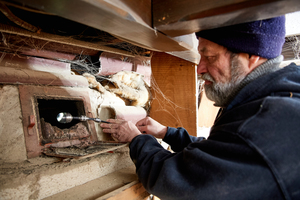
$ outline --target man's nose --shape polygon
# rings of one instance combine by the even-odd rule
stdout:
[[[202,61],[202,59],[200,59],[200,62],[197,67],[197,74],[203,74],[207,72],[207,68],[205,62]]]

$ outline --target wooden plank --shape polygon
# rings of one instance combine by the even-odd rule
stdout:
[[[157,0],[153,0],[153,27],[158,30],[172,37],[188,34],[202,30],[208,29],[251,21],[269,18],[300,10],[299,0],[289,0],[285,1],[273,0],[214,0],[207,1],[203,0],[187,0],[183,1],[163,0],[165,1]]]
[[[88,1],[80,0],[76,1],[62,0],[46,0],[42,1],[28,0],[16,0],[15,3],[19,3],[28,10],[28,7],[38,9],[37,12],[47,13],[50,15],[55,15],[80,23],[108,33],[121,40],[146,49],[150,50],[168,52],[172,55],[185,59],[191,62],[198,63],[199,61],[199,57],[198,53],[191,50],[189,44],[190,38],[182,35],[179,42],[177,38],[169,37],[152,28],[152,11],[151,0],[145,0],[137,1],[125,0],[121,1],[115,0],[86,0]],[[92,43],[86,48],[95,49],[104,49],[100,51],[116,53],[123,55],[125,54],[121,50],[117,51],[113,48],[102,46],[106,44]],[[62,41],[61,38],[49,37],[51,42],[57,42],[65,44],[65,42],[70,43],[74,42],[67,38]],[[87,43],[83,44],[80,40],[77,45],[79,47],[86,47]],[[45,35],[42,31],[39,35],[43,36]],[[35,39],[38,35],[34,34]],[[78,13],[82,13],[79,16]]]
[[[124,11],[128,15],[132,15],[132,18],[138,22],[142,24],[144,23],[145,25],[150,26],[152,25],[151,5],[152,1],[150,0],[138,0],[140,1],[125,0],[119,1],[121,0],[106,0],[106,2],[108,2],[112,5]]]
[[[196,85],[196,65],[192,63],[165,53],[155,53],[152,58],[151,64],[152,72],[152,78],[151,83],[153,98],[151,106],[150,115],[151,117],[164,125],[174,127],[183,127],[187,129],[190,134],[196,136],[197,134],[197,108]]]
[[[98,198],[103,199],[102,197],[127,185],[133,182],[137,183],[138,178],[135,172],[135,165],[130,166],[119,170],[112,171],[111,173],[105,175],[96,173],[95,175],[95,179],[87,182],[81,185],[76,186],[61,192],[53,195],[42,200],[94,200]],[[109,168],[114,167],[109,164],[116,161],[108,161],[108,163],[103,163],[103,168]],[[110,157],[115,159],[118,157]],[[122,200],[128,200],[126,199],[119,199]]]
[[[134,200],[143,200],[147,198],[150,195],[145,189],[140,182],[136,181],[134,181],[105,195],[96,199],[97,200],[118,200],[122,199]]]
[[[132,53],[122,50],[110,47],[104,46],[94,43],[77,40],[70,37],[61,36],[43,32],[39,33],[35,33],[19,28],[2,24],[0,24],[0,31],[3,33],[13,34],[6,38],[14,37],[17,40],[25,41],[30,39],[32,43],[31,45],[37,45],[37,50],[46,48],[46,46],[48,50],[55,50],[55,47],[59,51],[71,53],[75,53],[79,54],[83,51],[90,50],[103,51],[113,53],[130,57],[135,57]],[[22,45],[19,49],[22,50]],[[27,45],[24,47],[28,49]],[[32,40],[33,38],[38,40]],[[34,44],[38,42],[40,44]]]
[[[150,50],[161,51],[181,51],[188,50],[180,43],[152,28],[150,24],[145,23],[146,18],[151,18],[151,16],[145,17],[139,17],[140,14],[147,15],[145,14],[151,15],[151,6],[146,6],[150,4],[150,2],[145,0],[135,4],[128,0],[120,1],[88,0],[79,0],[75,1],[63,0],[45,0],[41,1],[31,0],[15,0],[20,4],[60,16],[67,19],[84,24],[91,27],[107,32],[122,40],[131,42],[131,43]],[[149,11],[141,13],[140,9],[145,10],[146,7]],[[140,7],[133,7],[138,6]]]

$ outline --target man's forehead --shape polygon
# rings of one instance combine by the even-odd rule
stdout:
[[[226,48],[222,46],[217,44],[217,43],[212,42],[203,38],[199,38],[199,40],[198,49],[199,53],[207,53],[211,52],[214,53],[212,52],[216,53],[214,52],[224,51],[225,48],[226,50]]]
[[[208,46],[199,46],[198,49],[199,53],[206,53],[215,52],[216,49],[212,47]]]
[[[208,48],[214,44],[214,43],[210,41],[203,38],[198,38],[199,41],[198,46],[199,44],[198,49],[202,51],[206,51],[210,49]]]

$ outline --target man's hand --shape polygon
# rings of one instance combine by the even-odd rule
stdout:
[[[126,121],[118,119],[109,119],[106,121],[110,122],[110,124],[102,123],[99,125],[103,128],[103,132],[108,133],[110,133],[112,137],[116,140],[120,142],[131,142],[132,139],[138,135],[142,134],[141,133],[135,125],[130,121]]]
[[[164,126],[156,121],[149,117],[147,117],[137,122],[136,125],[140,132],[145,134],[149,134],[157,138],[163,139],[164,138],[167,131],[167,126]]]

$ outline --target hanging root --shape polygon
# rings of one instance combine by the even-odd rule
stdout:
[[[4,3],[0,2],[0,11],[10,20],[16,24],[32,32],[37,32],[38,34],[41,30],[38,28],[26,22],[14,15]]]

